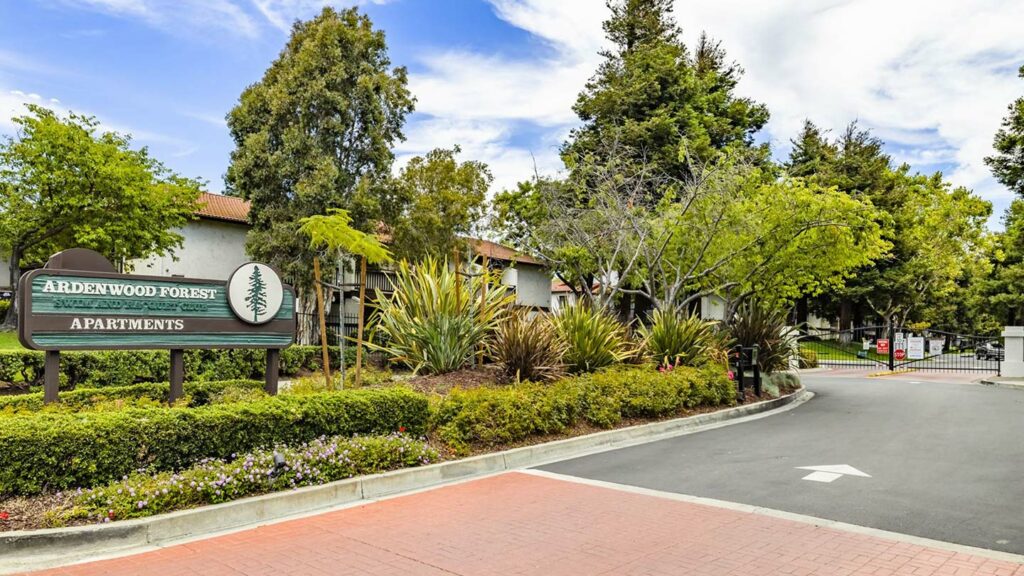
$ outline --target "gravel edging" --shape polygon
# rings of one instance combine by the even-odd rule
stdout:
[[[177,541],[208,536],[216,533],[254,527],[327,510],[340,506],[371,502],[381,498],[505,471],[541,465],[555,461],[706,430],[765,416],[795,407],[811,398],[813,394],[802,388],[789,396],[692,416],[607,431],[414,468],[403,469],[287,491],[245,498],[230,502],[107,524],[0,533],[0,575],[63,565],[168,545]]]

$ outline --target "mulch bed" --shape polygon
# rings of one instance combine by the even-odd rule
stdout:
[[[7,531],[43,528],[47,527],[44,522],[44,516],[45,512],[66,506],[66,499],[61,493],[51,493],[30,497],[13,497],[5,499],[0,499],[0,532]]]
[[[417,391],[430,394],[434,393],[444,395],[448,393],[454,388],[469,389],[483,387],[494,386],[501,383],[501,371],[496,365],[484,365],[439,375],[427,375],[411,377],[403,382]]]

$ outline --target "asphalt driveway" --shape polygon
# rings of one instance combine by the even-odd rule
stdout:
[[[917,382],[817,374],[804,376],[804,382],[817,397],[794,410],[751,422],[552,464],[541,469],[568,475],[767,507],[961,544],[1024,554],[1024,391],[959,383],[929,381]],[[871,477],[817,473],[799,467],[835,466],[850,466]]]

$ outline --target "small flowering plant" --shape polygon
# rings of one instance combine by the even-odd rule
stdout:
[[[58,525],[73,519],[87,518],[99,523],[153,515],[179,509],[224,502],[248,496],[320,484],[366,474],[371,474],[404,467],[413,467],[439,461],[439,454],[422,441],[396,433],[387,436],[367,437],[323,437],[293,447],[279,446],[241,455],[233,455],[230,460],[206,459],[183,471],[154,473],[143,470],[125,477],[120,481],[89,490],[79,490],[70,495],[72,509],[61,513],[61,518],[50,518],[52,523]],[[275,464],[274,454],[283,455],[283,464]]]
[[[10,519],[10,515],[8,512],[4,511],[0,511],[0,521],[7,521]]]

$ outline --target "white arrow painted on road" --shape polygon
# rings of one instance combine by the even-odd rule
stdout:
[[[856,476],[870,478],[871,476],[849,465],[841,464],[843,465],[828,465],[797,467],[797,469],[810,470],[813,472],[801,479],[805,480],[829,483],[845,475]]]

